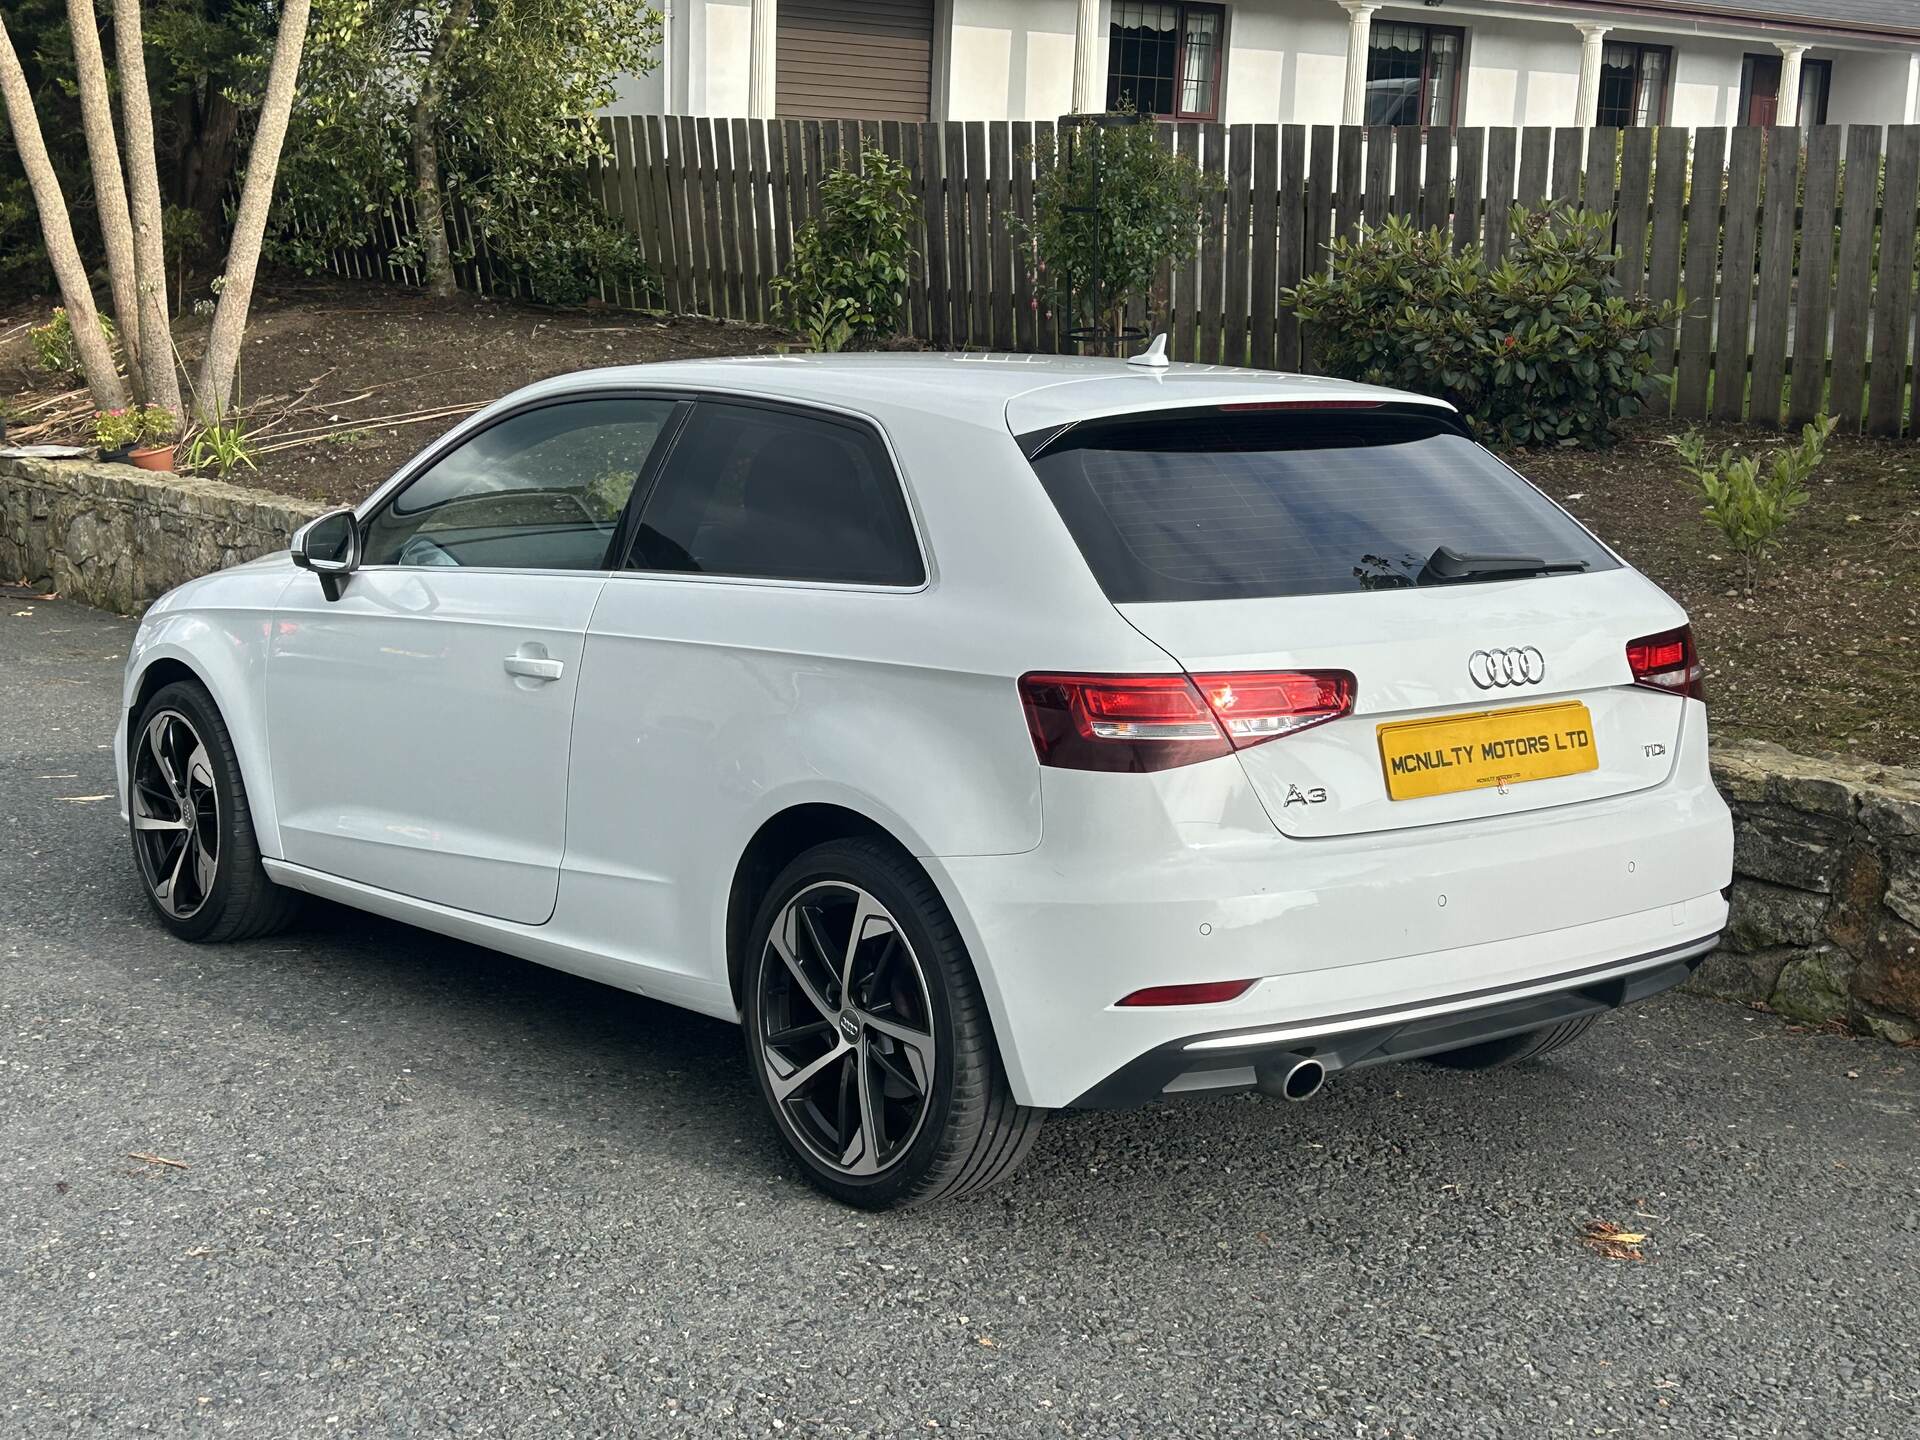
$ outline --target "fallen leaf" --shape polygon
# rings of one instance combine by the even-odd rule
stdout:
[[[1617,1260],[1644,1261],[1645,1257],[1639,1246],[1647,1237],[1643,1232],[1631,1232],[1610,1221],[1594,1220],[1585,1223],[1580,1237],[1583,1243],[1603,1258]]]
[[[981,1347],[988,1348],[998,1348],[997,1343],[990,1335],[981,1335],[977,1337],[977,1342]]]

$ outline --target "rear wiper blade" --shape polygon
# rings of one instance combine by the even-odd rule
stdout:
[[[1539,557],[1514,555],[1464,554],[1442,544],[1429,557],[1414,580],[1417,586],[1584,571],[1588,569],[1588,562],[1576,559],[1551,561]]]

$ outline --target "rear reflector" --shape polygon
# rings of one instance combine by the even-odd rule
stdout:
[[[1252,987],[1255,980],[1241,980],[1148,987],[1131,993],[1117,1002],[1120,1007],[1174,1006],[1218,1003],[1236,999]]]
[[[1344,670],[1128,676],[1028,674],[1018,684],[1037,756],[1047,766],[1098,771],[1153,772],[1214,758],[1337,718],[1352,711],[1355,678]]]
[[[1690,626],[1681,627],[1630,641],[1625,650],[1634,683],[1704,701],[1704,670],[1699,658]]]

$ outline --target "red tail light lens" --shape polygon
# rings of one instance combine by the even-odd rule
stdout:
[[[1634,683],[1704,701],[1704,673],[1690,626],[1681,627],[1630,641],[1625,649]]]
[[[1170,1006],[1219,1003],[1235,999],[1251,988],[1255,980],[1208,982],[1149,987],[1130,993],[1116,1003],[1123,1007]]]
[[[1053,767],[1101,771],[1153,772],[1214,758],[1350,713],[1355,688],[1352,674],[1340,670],[1186,675],[1112,676],[1030,674],[1018,684],[1040,762]]]
[[[1291,672],[1202,674],[1193,677],[1209,706],[1220,721],[1237,749],[1318,725],[1352,712],[1355,688],[1354,676],[1346,671],[1299,671]]]

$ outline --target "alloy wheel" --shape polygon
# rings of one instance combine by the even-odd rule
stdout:
[[[912,945],[894,917],[872,894],[850,883],[826,880],[794,894],[774,920],[760,970],[759,1044],[774,1101],[803,1143],[822,1163],[847,1176],[874,1176],[888,1169],[906,1153],[924,1125],[934,1084],[936,1045],[926,979]]]
[[[219,802],[210,755],[190,720],[178,711],[164,710],[153,716],[144,730],[134,756],[131,790],[132,824],[144,878],[159,906],[174,919],[186,920],[203,908],[217,879],[219,859]]]

